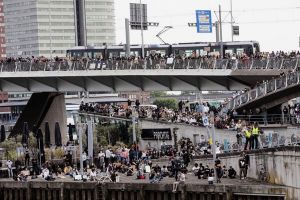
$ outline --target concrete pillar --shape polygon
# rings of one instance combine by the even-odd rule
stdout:
[[[57,122],[59,123],[62,141],[62,144],[66,144],[67,140],[67,119],[66,112],[65,99],[64,94],[59,94],[58,96],[54,97],[54,99],[45,117],[42,122],[40,127],[43,132],[44,132],[45,128],[45,122],[48,122],[49,124],[50,132],[51,144],[54,144],[55,142],[55,123]]]

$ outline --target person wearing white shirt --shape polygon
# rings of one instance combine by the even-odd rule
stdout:
[[[13,164],[11,160],[8,160],[6,163],[7,168],[8,170],[8,174],[9,178],[12,178],[13,176],[12,164]]]
[[[44,168],[42,171],[42,177],[45,179],[47,179],[50,173],[48,168]]]
[[[105,152],[105,166],[107,167],[110,161],[111,161],[112,153],[110,149],[107,149]]]
[[[102,170],[103,169],[105,156],[104,152],[101,150],[98,154],[98,164],[99,166],[98,167]]]
[[[179,184],[184,184],[185,182],[185,174],[181,172],[180,171],[179,177],[179,181],[175,181],[173,184],[173,192],[176,192]]]

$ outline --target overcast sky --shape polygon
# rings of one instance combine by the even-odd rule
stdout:
[[[295,50],[299,50],[300,22],[300,0],[233,0],[233,14],[236,25],[240,25],[240,35],[233,38],[237,41],[253,40],[260,41],[261,51],[282,50],[288,51]],[[222,6],[222,17],[226,22],[230,22],[230,14],[225,11],[230,11],[230,0],[142,0],[142,2],[148,4],[148,22],[160,22],[160,27],[151,27],[144,34],[145,39],[145,44],[154,44],[161,43],[155,35],[166,26],[173,26],[173,28],[161,36],[168,43],[190,42],[201,41],[215,41],[215,31],[212,33],[197,33],[195,27],[188,27],[187,22],[196,22],[195,10],[208,10],[217,11],[219,4]],[[116,44],[125,43],[125,32],[124,19],[129,16],[129,3],[138,3],[140,0],[115,0],[116,24]],[[223,25],[223,41],[231,41],[231,33],[230,24],[228,23]],[[140,31],[131,30],[131,43],[136,44],[141,43]],[[213,14],[213,21],[217,20],[215,14]]]

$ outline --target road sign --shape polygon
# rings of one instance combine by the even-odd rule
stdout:
[[[209,10],[196,10],[196,16],[197,32],[200,33],[212,33],[212,22],[211,11]]]
[[[204,127],[205,126],[209,126],[209,120],[207,116],[203,116],[202,119]]]
[[[233,26],[233,34],[235,35],[239,35],[239,26]]]
[[[144,4],[130,3],[130,23],[131,29],[136,30],[141,30],[141,14],[142,12],[143,26],[143,30],[147,30],[148,29],[147,12],[147,4]],[[141,13],[141,9],[142,7],[142,11]]]

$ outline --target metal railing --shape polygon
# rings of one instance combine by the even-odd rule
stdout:
[[[264,82],[258,85],[253,89],[243,93],[237,96],[231,100],[224,106],[223,110],[224,112],[224,109],[229,110],[233,110],[252,101],[254,101],[259,98],[261,98],[265,96],[280,90],[282,90],[286,88],[294,86],[300,83],[300,71],[295,71],[297,72],[293,72],[286,74],[288,75],[278,77],[278,78],[267,81]]]
[[[178,69],[206,69],[223,70],[227,69],[232,70],[242,70],[249,69],[247,70],[259,69],[263,70],[272,69],[283,70],[281,69],[294,70],[300,66],[300,58],[280,58],[246,59],[226,59],[204,58],[168,59],[162,58],[160,59],[150,59],[128,60],[115,60],[111,59],[107,60],[80,60],[72,61],[68,60],[43,62],[45,61],[27,62],[22,62],[18,61],[14,62],[5,62],[0,64],[1,72],[15,72],[38,71],[69,71],[92,70],[142,70],[165,69],[169,69],[173,70]]]

